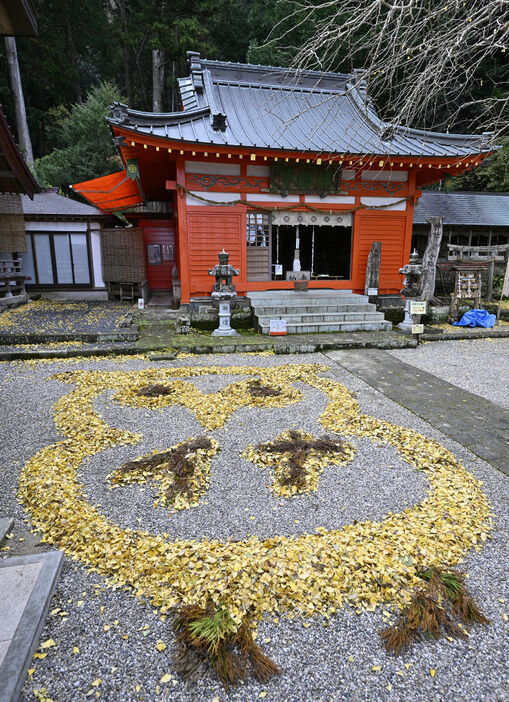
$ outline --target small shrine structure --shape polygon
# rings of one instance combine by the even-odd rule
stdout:
[[[108,122],[125,169],[109,176],[74,185],[74,189],[105,212],[120,212],[144,232],[146,277],[150,291],[171,290],[177,278],[182,303],[212,295],[207,269],[223,246],[229,251],[232,264],[240,271],[236,284],[239,297],[249,292],[293,289],[295,280],[308,280],[309,288],[364,291],[367,259],[375,240],[382,244],[378,295],[399,295],[402,285],[401,267],[410,259],[413,211],[422,187],[475,168],[494,151],[487,136],[436,133],[392,125],[379,118],[368,95],[361,70],[351,74],[327,73],[207,60],[189,51],[189,76],[179,79],[182,110],[164,114],[139,111],[118,103],[113,105]]]

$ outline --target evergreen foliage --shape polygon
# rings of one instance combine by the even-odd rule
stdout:
[[[68,111],[63,105],[53,109],[50,113],[54,120],[52,135],[56,147],[51,153],[36,160],[34,166],[39,183],[59,187],[65,191],[71,184],[112,173],[122,166],[114,146],[109,128],[104,118],[108,112],[108,107],[114,100],[122,100],[119,90],[113,83],[105,82],[91,89],[83,103],[77,103]]]

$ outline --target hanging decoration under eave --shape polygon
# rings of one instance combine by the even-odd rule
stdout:
[[[352,214],[346,211],[341,213],[337,211],[318,213],[320,212],[287,211],[273,210],[271,216],[271,221],[273,225],[286,226],[313,226],[348,227],[352,225]]]

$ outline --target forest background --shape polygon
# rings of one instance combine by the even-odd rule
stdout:
[[[206,58],[290,67],[302,47],[316,35],[317,21],[294,23],[292,0],[92,0],[34,0],[33,4],[38,16],[38,37],[16,39],[29,130],[35,159],[34,170],[42,185],[58,186],[68,195],[68,184],[114,172],[121,167],[104,117],[112,100],[120,100],[139,110],[171,111],[180,110],[177,79],[188,74],[186,52],[193,49]],[[464,90],[456,90],[425,110],[413,127],[437,128],[446,123],[450,131],[470,132],[477,116],[471,100],[507,97],[509,81],[507,54],[498,52],[487,57],[477,66],[468,86],[470,108],[462,111],[460,102],[465,100]],[[509,139],[502,134],[499,142],[503,148],[492,157],[487,165],[454,181],[449,187],[466,190],[509,191]],[[15,133],[14,106],[4,44],[0,48],[0,101]],[[329,46],[326,70],[350,72],[362,62],[362,54],[355,53],[355,66],[347,43],[340,43],[331,54]],[[375,99],[381,116],[390,118],[391,96],[383,91]],[[270,44],[265,43],[275,26],[279,40]],[[326,6],[319,10],[323,18],[330,9]]]

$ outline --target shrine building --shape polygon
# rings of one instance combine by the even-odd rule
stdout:
[[[105,213],[121,213],[143,233],[144,258],[141,262],[150,292],[171,291],[177,280],[182,303],[211,295],[212,281],[208,273],[223,248],[230,253],[230,263],[241,271],[235,282],[240,297],[248,292],[293,289],[295,279],[309,280],[309,289],[351,290],[364,293],[367,257],[374,241],[381,241],[380,295],[399,295],[403,283],[399,268],[409,261],[414,206],[424,186],[477,167],[492,151],[488,137],[437,133],[394,126],[379,118],[366,92],[361,71],[351,74],[325,73],[207,60],[189,51],[190,75],[179,80],[182,111],[162,114],[134,110],[122,104],[114,104],[108,122],[125,169],[117,173],[72,187]]]

